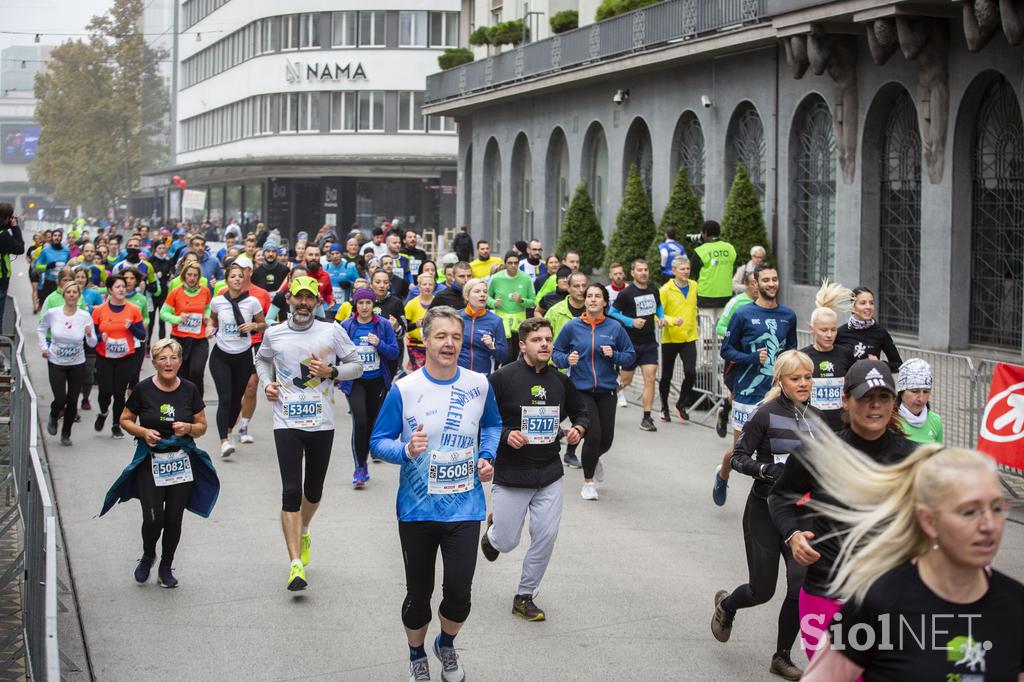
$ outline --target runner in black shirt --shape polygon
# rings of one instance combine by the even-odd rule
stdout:
[[[887,329],[878,324],[875,318],[875,301],[873,292],[866,287],[857,287],[852,293],[854,297],[852,312],[847,323],[839,327],[836,340],[836,344],[852,347],[854,360],[869,359],[881,359],[884,354],[890,369],[894,374],[898,372],[902,362],[899,352]]]
[[[836,311],[846,308],[852,294],[838,283],[830,283],[826,280],[816,295],[816,308],[810,317],[810,327],[814,340],[812,344],[802,349],[813,361],[814,388],[811,398],[811,405],[820,411],[829,427],[837,432],[845,428],[841,418],[843,377],[855,360],[849,347],[835,344],[838,317]]]
[[[563,494],[563,468],[559,459],[560,441],[564,433],[567,443],[577,444],[585,433],[588,423],[587,411],[573,382],[549,363],[553,343],[551,322],[542,318],[528,318],[520,327],[520,359],[492,374],[490,380],[502,419],[503,426],[492,488],[492,518],[481,540],[482,553],[490,561],[495,561],[500,553],[513,551],[519,543],[524,520],[529,514],[531,542],[524,561],[518,590],[513,602],[513,613],[529,621],[545,620],[545,613],[532,602],[551,557],[560,522]],[[567,417],[573,425],[564,432],[559,425]]]
[[[621,391],[631,384],[637,365],[641,369],[644,381],[642,396],[643,412],[640,428],[646,431],[657,431],[650,414],[653,406],[658,362],[658,344],[656,338],[656,329],[664,325],[664,313],[657,288],[649,285],[649,268],[645,259],[635,259],[631,267],[632,283],[619,293],[608,314],[624,325],[635,350],[636,363],[630,367],[623,367],[620,373]]]

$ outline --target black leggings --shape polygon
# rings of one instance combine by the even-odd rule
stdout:
[[[166,323],[160,318],[159,314],[167,295],[164,291],[160,297],[154,296],[152,300],[152,308],[150,312],[150,318],[148,326],[148,338],[152,340],[163,338],[166,334]],[[154,328],[159,330],[159,335],[154,335]]]
[[[444,575],[442,585],[443,597],[438,610],[441,616],[457,623],[465,622],[471,610],[471,589],[476,566],[480,521],[445,522],[424,521],[420,522],[399,522],[399,534],[404,557],[407,592],[402,608],[402,620],[405,627],[414,630],[424,627],[431,621],[431,600],[435,583],[435,569],[437,550],[441,551]]]
[[[680,356],[682,360],[684,375],[677,402],[677,406],[685,407],[696,378],[696,362],[697,354],[696,341],[678,343],[661,343],[661,375],[659,383],[659,389],[662,410],[668,410],[668,399],[673,378],[676,356]]]
[[[134,371],[135,361],[134,355],[111,359],[100,355],[96,361],[96,370],[98,389],[99,410],[101,414],[106,414],[113,399],[113,425],[117,425],[124,408],[126,390],[130,387],[129,382]]]
[[[387,393],[382,376],[370,379],[358,379],[352,382],[352,389],[347,397],[352,416],[352,447],[355,467],[366,467],[369,450],[370,435],[372,431],[381,406]]]
[[[242,399],[249,379],[253,372],[254,363],[252,351],[248,349],[236,354],[227,353],[214,344],[209,361],[209,367],[218,395],[218,405],[216,415],[216,420],[219,437],[224,440],[240,415]]]
[[[50,417],[56,417],[63,413],[63,424],[61,433],[63,437],[69,437],[73,423],[77,414],[78,400],[85,372],[85,364],[62,366],[48,363],[48,371],[50,387],[54,397],[50,407]]]
[[[154,482],[152,470],[152,456],[147,456],[135,471],[135,478],[143,515],[142,534],[144,555],[153,559],[156,555],[156,544],[162,533],[162,552],[160,566],[172,566],[175,552],[181,536],[183,515],[194,486],[194,482],[158,487]],[[195,460],[190,454],[190,462],[195,472]]]
[[[579,391],[590,418],[589,425],[582,445],[582,462],[585,479],[592,479],[598,463],[599,457],[610,449],[614,438],[615,419],[617,400],[615,391]]]
[[[302,497],[312,503],[317,503],[321,500],[333,444],[334,430],[312,431],[285,429],[274,429],[274,435],[282,484],[282,512],[300,512]],[[303,459],[305,459],[305,481],[303,475]]]
[[[134,366],[133,373],[129,381],[128,386],[130,388],[134,387],[140,381],[141,369],[148,354],[145,347],[144,342],[138,342],[132,357],[134,362]]]
[[[93,385],[95,381],[95,370],[97,354],[94,348],[86,346],[85,351],[86,363],[85,361],[81,392],[83,398],[88,399]]]
[[[178,377],[191,381],[198,388],[201,399],[204,393],[204,377],[209,350],[209,344],[206,338],[200,339],[189,337],[174,336],[173,338],[182,346],[182,361],[178,373]]]
[[[780,558],[784,560],[786,568],[787,592],[779,611],[776,652],[789,652],[800,630],[799,617],[799,593],[807,570],[798,564],[771,519],[767,501],[749,493],[742,521],[749,575],[749,582],[736,588],[723,602],[723,606],[730,611],[756,606],[768,602],[775,594]]]

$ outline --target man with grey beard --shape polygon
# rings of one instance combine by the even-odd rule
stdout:
[[[290,572],[287,586],[290,591],[303,590],[308,586],[304,567],[310,563],[310,524],[319,506],[330,459],[334,433],[334,381],[358,379],[362,374],[362,367],[356,347],[340,325],[315,319],[315,313],[321,303],[319,282],[311,277],[300,276],[293,279],[289,288],[291,313],[287,322],[267,328],[256,359],[256,369],[266,397],[273,405],[274,438],[283,487],[281,522],[290,561]]]

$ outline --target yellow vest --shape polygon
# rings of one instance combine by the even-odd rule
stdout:
[[[689,279],[689,287],[688,294],[685,298],[673,278],[661,287],[659,293],[667,324],[662,329],[662,343],[683,343],[698,340],[697,282]],[[674,318],[682,318],[685,322],[680,326],[674,326]]]

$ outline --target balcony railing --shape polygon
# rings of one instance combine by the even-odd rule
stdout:
[[[666,0],[666,1],[576,29],[493,56],[428,76],[425,103],[431,104],[527,79],[650,49],[670,42],[692,39],[723,30],[761,21],[766,17],[766,0]]]

